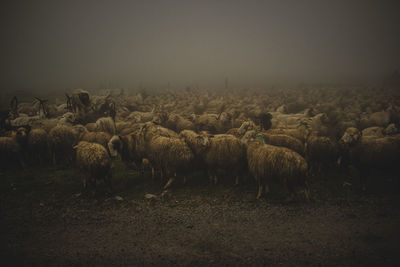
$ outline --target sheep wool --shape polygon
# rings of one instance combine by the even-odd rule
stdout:
[[[111,166],[111,160],[107,151],[102,145],[95,143],[91,143],[84,141],[80,141],[76,147],[76,162],[78,167],[84,174],[83,184],[86,188],[87,178],[88,175],[89,182],[95,183],[96,180],[100,178],[105,178],[110,176]]]

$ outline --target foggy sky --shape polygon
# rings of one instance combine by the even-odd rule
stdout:
[[[400,30],[399,1],[326,1],[322,0],[308,1],[167,1],[83,1],[36,1],[3,1],[0,11],[1,29],[1,68],[0,89],[26,88],[95,88],[108,86],[134,88],[141,84],[152,86],[166,86],[168,80],[171,85],[197,84],[202,87],[222,86],[226,76],[232,85],[249,86],[278,81],[313,82],[342,82],[374,79],[400,68]]]

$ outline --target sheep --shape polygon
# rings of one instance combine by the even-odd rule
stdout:
[[[110,117],[101,117],[103,118],[99,118],[96,122],[96,127],[97,131],[106,132],[110,134],[111,135],[115,135],[116,131],[116,126],[114,120]]]
[[[117,134],[121,134],[121,132],[125,129],[129,128],[133,125],[131,123],[122,121],[120,122],[116,122],[116,132]]]
[[[323,134],[329,133],[327,127],[329,120],[325,113],[321,113],[314,116],[310,118],[306,116],[302,113],[292,114],[283,114],[276,112],[271,112],[272,118],[271,120],[272,124],[271,128],[274,129],[279,128],[292,129],[296,129],[303,125],[304,125],[311,130]]]
[[[366,191],[367,176],[373,169],[392,170],[396,168],[400,162],[400,135],[379,137],[362,136],[362,133],[356,128],[352,128],[348,128],[340,140],[343,155],[348,157],[349,162],[355,166],[360,171],[360,181],[363,191]]]
[[[362,136],[367,137],[365,136],[378,137],[383,137],[384,135],[384,128],[382,127],[376,126],[374,127],[369,127],[362,130]]]
[[[261,133],[262,137],[263,137],[266,144],[267,144],[284,147],[288,148],[296,152],[302,156],[306,155],[305,154],[305,148],[302,142],[296,138],[293,137],[289,135],[279,134],[278,134]]]
[[[28,103],[29,102],[19,103],[18,105],[16,113],[20,115],[22,114],[26,114],[29,116],[33,116],[37,115],[38,108],[39,104],[37,101],[35,101]]]
[[[360,120],[360,128],[363,129],[374,126],[387,127],[390,123],[390,113],[385,111],[379,111],[381,112],[377,112],[367,115],[363,116]]]
[[[5,130],[11,126],[10,115],[10,111],[8,110],[0,110],[0,130]]]
[[[271,128],[272,126],[272,121],[271,123],[272,115],[269,113],[263,113],[258,117],[259,123],[260,121],[260,126],[262,130],[267,130]]]
[[[238,184],[240,171],[243,171],[245,164],[245,152],[243,144],[241,143],[239,139],[232,135],[223,134],[213,135],[206,135],[204,134],[200,135],[190,130],[183,130],[180,134],[192,150],[196,156],[200,158],[204,163],[208,171],[210,181],[216,183],[217,183],[217,170],[226,170],[233,174],[235,178],[235,184]]]
[[[96,187],[96,180],[103,178],[108,185],[111,190],[111,160],[109,155],[106,149],[102,145],[95,143],[90,143],[85,141],[81,141],[73,148],[76,149],[76,164],[78,168],[83,174],[83,188],[87,189],[88,182],[92,187]]]
[[[148,157],[153,166],[161,170],[161,174],[169,179],[162,189],[166,190],[174,181],[178,173],[185,173],[189,168],[190,164],[194,157],[194,155],[191,150],[185,142],[179,138],[161,136],[157,136],[152,139],[149,143],[148,148],[149,148]],[[184,178],[185,182],[186,180],[185,176]]]
[[[59,162],[73,163],[73,146],[77,143],[79,136],[81,133],[78,128],[73,128],[69,126],[61,125],[57,125],[50,130],[49,135],[50,154],[52,159],[53,165],[55,165]]]
[[[324,136],[320,136],[310,135],[307,139],[306,146],[305,144],[306,150],[306,158],[310,168],[310,172],[315,170],[318,175],[322,170],[336,163],[339,159],[339,147],[337,142],[333,139]]]
[[[218,115],[219,114],[204,114],[199,116],[195,116],[194,119],[194,124],[197,131],[201,131],[203,130],[208,131],[212,133],[223,133],[227,131],[232,126],[232,122],[230,117],[228,113],[224,112],[223,112]]]
[[[59,120],[54,118],[52,119],[43,119],[32,122],[34,123],[28,124],[32,126],[32,128],[36,128],[34,129],[40,128],[44,130],[48,133],[49,133],[52,128],[60,124],[61,124]]]
[[[143,161],[143,158],[148,158],[152,166],[161,170],[161,174],[169,179],[163,188],[166,189],[172,184],[176,177],[177,173],[185,172],[193,158],[193,154],[185,142],[179,138],[177,134],[165,128],[150,123],[144,125],[141,129],[127,136],[113,136],[110,140],[108,144],[111,156],[115,157],[119,153],[123,161],[132,161],[138,166],[142,165]]]
[[[48,137],[48,133],[43,129],[33,129],[29,132],[27,144],[29,156],[30,159],[35,162],[38,161],[40,165],[41,164],[42,164],[45,159],[48,159],[49,154]]]
[[[77,125],[73,127],[76,129],[80,132],[79,139],[79,141],[85,141],[93,143],[97,143],[102,145],[106,148],[108,147],[108,143],[112,136],[108,133],[104,132],[91,132],[87,130],[87,128],[81,125]]]
[[[112,136],[107,145],[111,156],[112,157],[114,158],[117,157],[119,153],[123,162],[129,162],[133,161],[136,165],[137,164],[141,162],[143,157],[137,156],[138,154],[136,149],[136,142],[135,135],[131,134],[126,136],[116,135]]]
[[[71,112],[68,112],[63,114],[59,121],[60,124],[69,125],[73,125],[76,121],[76,116],[75,114]]]
[[[95,123],[87,123],[85,126],[85,127],[88,131],[93,132],[97,131],[97,124]]]
[[[247,158],[249,171],[255,178],[258,184],[257,200],[263,195],[263,192],[268,193],[271,182],[274,180],[284,185],[289,193],[288,201],[294,198],[296,186],[300,188],[304,194],[306,199],[309,200],[309,192],[306,181],[308,165],[305,159],[296,152],[286,148],[265,144],[261,135],[254,131],[248,131],[242,139],[242,141],[247,147]]]
[[[167,114],[165,121],[161,122],[161,126],[162,125],[167,128],[171,129],[177,132],[181,132],[183,130],[194,130],[195,127],[193,123],[189,120],[184,118],[178,114],[169,114],[168,116]]]
[[[14,119],[15,120],[11,120],[11,125],[14,126],[31,125],[35,124],[37,122],[43,120],[38,116],[25,116],[20,114],[20,116],[19,117]]]
[[[72,107],[73,112],[76,113],[86,112],[87,107],[91,106],[90,105],[90,96],[88,92],[84,90],[80,89],[74,89],[72,92],[70,99]]]
[[[25,167],[24,158],[24,147],[26,146],[27,138],[27,130],[24,128],[19,128],[15,131],[11,131],[10,136],[4,136],[0,137],[0,161],[2,162],[1,166],[5,168],[10,165],[12,166],[18,163],[20,167]]]
[[[299,140],[304,144],[308,135],[309,135],[309,130],[305,127],[299,127],[295,129],[278,128],[274,129],[270,129],[265,133],[270,134],[274,134],[272,135],[281,134],[291,136]]]
[[[244,121],[240,127],[239,126],[238,133],[241,138],[247,131],[254,130],[262,130],[252,121]]]
[[[143,123],[152,121],[157,115],[155,112],[155,106],[153,106],[153,109],[149,112],[134,111],[129,114],[127,118],[127,120],[132,122],[139,123]]]
[[[229,129],[226,133],[226,134],[230,134],[235,136],[236,137],[241,138],[247,131],[252,130],[260,130],[260,126],[259,128],[253,121],[249,120],[250,121],[245,121],[241,124],[239,128],[235,128]]]
[[[147,123],[145,124],[140,124],[139,128],[135,127],[132,133],[125,135],[114,135],[110,140],[108,144],[109,150],[112,156],[116,157],[119,152],[123,161],[128,162],[132,161],[138,166],[140,166],[142,159],[147,156],[148,148],[148,144],[153,137],[162,135],[165,136],[177,136],[177,133],[169,133],[173,131],[157,126],[152,123]]]
[[[384,133],[387,135],[393,135],[398,133],[398,130],[394,123],[393,123],[389,125],[387,125],[389,126],[384,129]]]

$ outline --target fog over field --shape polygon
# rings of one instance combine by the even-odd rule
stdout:
[[[222,88],[226,77],[231,87],[261,87],[273,84],[296,83],[368,83],[379,81],[400,67],[400,21],[398,1],[316,1],[122,1],[40,1],[3,1],[0,13],[1,27],[0,60],[0,89],[5,90],[62,90],[76,88],[93,88],[120,87],[136,89],[141,86],[154,88],[181,87]]]
[[[400,0],[302,0],[241,1],[213,0],[119,0],[6,0],[0,7],[0,266],[400,266]]]

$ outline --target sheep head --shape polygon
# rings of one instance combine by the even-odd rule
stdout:
[[[251,121],[245,121],[245,123],[244,121],[240,127],[239,126],[238,133],[239,135],[243,135],[248,131],[252,130],[256,130],[258,127]]]
[[[242,138],[241,141],[243,144],[248,145],[254,143],[261,144],[265,144],[265,141],[262,135],[256,131],[254,130],[250,130],[252,131],[247,131]]]
[[[180,136],[188,145],[194,152],[198,154],[204,151],[208,148],[210,144],[210,140],[208,136],[204,135],[198,134],[191,130],[183,130],[180,134]]]
[[[341,143],[343,144],[352,145],[358,142],[361,137],[362,134],[357,128],[351,127],[347,129],[340,140]]]
[[[109,140],[108,145],[108,147],[111,157],[115,157],[114,158],[118,156],[118,153],[122,151],[123,145],[122,141],[120,136],[116,135],[115,135]]]
[[[75,114],[71,112],[66,112],[68,113],[63,114],[62,119],[66,120],[64,121],[70,123],[71,123],[71,124],[75,122],[76,118]]]

